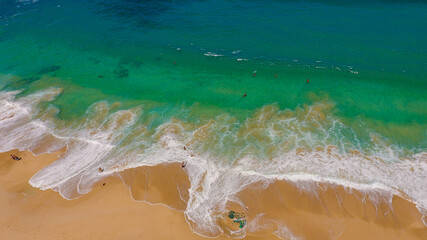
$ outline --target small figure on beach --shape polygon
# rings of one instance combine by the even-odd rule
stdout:
[[[19,157],[15,155],[11,155],[12,159],[16,161],[18,161],[22,159],[22,158]]]
[[[183,169],[187,164],[186,161],[182,161],[182,164],[181,165]]]
[[[107,183],[103,183],[102,186],[105,186],[106,184]]]
[[[238,223],[239,224],[239,228],[243,228],[246,225],[247,221],[245,219],[245,215],[242,213],[235,212],[233,211],[229,211],[228,216],[229,218],[233,220],[234,223]]]
[[[105,170],[101,167],[98,168],[99,172],[103,172]]]

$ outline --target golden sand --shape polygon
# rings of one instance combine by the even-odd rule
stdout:
[[[50,190],[42,191],[29,185],[28,180],[39,170],[57,159],[60,153],[39,155],[35,157],[32,153],[14,150],[0,155],[0,239],[104,239],[208,239],[193,233],[183,214],[188,198],[188,189],[190,185],[185,172],[178,164],[159,165],[154,167],[144,167],[127,170],[115,176],[111,176],[98,182],[90,193],[74,200],[65,200],[57,193]],[[268,225],[265,229],[252,230],[245,239],[280,239],[272,233],[282,224],[294,235],[306,239],[427,239],[427,228],[421,223],[421,215],[414,204],[398,196],[394,196],[390,207],[387,203],[374,204],[361,192],[354,190],[350,193],[340,186],[318,184],[315,188],[316,195],[303,192],[296,186],[285,181],[276,181],[263,190],[255,184],[239,194],[239,198],[247,206],[242,206],[229,202],[229,209],[244,212],[249,224],[259,220],[260,225]],[[218,221],[225,233],[216,239],[233,239],[227,234],[238,227],[224,214],[224,218]],[[15,162],[9,154],[19,155],[23,159]],[[152,205],[143,201],[166,204],[174,209],[161,205]]]

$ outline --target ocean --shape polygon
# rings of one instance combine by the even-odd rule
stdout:
[[[427,213],[427,1],[367,1],[229,0],[178,1],[170,0],[99,0],[93,1],[73,0],[0,0],[0,152],[13,149],[28,150],[38,154],[67,149],[61,158],[38,172],[29,181],[33,187],[56,190],[67,200],[89,193],[95,183],[106,176],[138,167],[154,166],[167,163],[187,163],[185,170],[190,183],[183,210],[194,231],[203,236],[216,236],[222,231],[215,220],[227,209],[228,201],[242,204],[237,194],[251,184],[258,183],[265,187],[274,180],[286,179],[297,184],[303,182],[328,183],[383,195],[396,194],[414,202],[422,213]]]

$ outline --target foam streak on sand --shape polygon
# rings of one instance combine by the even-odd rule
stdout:
[[[390,225],[397,229],[415,229],[419,237],[425,233],[425,226],[420,223],[422,216],[417,210],[406,223],[398,216],[402,213],[395,208],[396,201],[401,202],[403,197],[416,203],[423,214],[426,208],[427,156],[425,152],[407,154],[397,146],[388,145],[377,135],[372,135],[370,145],[362,149],[351,143],[359,137],[354,131],[331,116],[329,103],[320,103],[294,110],[280,110],[274,105],[266,106],[242,123],[236,125],[236,120],[228,116],[220,116],[204,124],[196,125],[173,119],[151,130],[137,120],[143,112],[140,108],[111,112],[107,102],[94,103],[87,111],[84,120],[73,126],[63,126],[55,119],[56,109],[43,103],[54,99],[60,93],[61,89],[49,89],[16,99],[17,92],[0,92],[0,132],[4,137],[0,139],[0,151],[5,152],[13,149],[28,150],[36,154],[51,153],[63,148],[67,149],[59,159],[36,173],[29,181],[32,186],[42,189],[52,189],[59,192],[64,198],[72,199],[88,193],[100,179],[119,173],[124,183],[130,186],[133,199],[165,204],[170,207],[182,211],[194,232],[204,236],[215,237],[225,232],[232,236],[242,237],[247,234],[267,231],[285,239],[303,236],[308,240],[313,237],[297,224],[308,220],[296,212],[308,211],[316,233],[324,239],[344,235],[353,230],[346,224],[361,224],[367,228],[365,221],[373,221],[383,227]],[[231,209],[243,209],[249,205],[248,220],[260,221],[257,228],[235,229],[224,220],[224,213]],[[183,161],[188,161],[184,171],[177,165],[171,165]],[[173,179],[166,180],[161,176],[169,170]],[[274,211],[270,212],[268,204],[277,200]],[[324,218],[335,223],[330,225],[318,223]],[[339,228],[332,228],[341,221],[346,222]],[[150,184],[158,185],[155,192],[150,188]],[[294,201],[299,198],[305,200],[300,203]],[[169,189],[170,195],[165,195],[165,189]],[[106,171],[97,171],[100,166]],[[359,209],[364,209],[364,214],[359,213]],[[37,111],[40,107],[47,111]]]

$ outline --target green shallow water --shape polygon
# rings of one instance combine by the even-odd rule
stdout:
[[[176,118],[188,123],[202,124],[222,114],[230,115],[241,122],[251,117],[265,105],[276,104],[281,109],[293,109],[317,103],[333,103],[333,108],[329,113],[355,131],[366,141],[370,138],[369,131],[377,132],[394,144],[421,150],[426,148],[427,82],[426,20],[427,6],[424,2],[343,4],[325,1],[248,1],[176,1],[96,1],[89,3],[82,1],[48,1],[30,2],[2,1],[0,33],[0,71],[3,75],[0,83],[4,90],[22,89],[21,97],[49,87],[60,87],[64,92],[51,103],[59,108],[58,119],[70,122],[84,118],[88,107],[98,101],[119,102],[117,110],[145,106],[141,120],[156,116],[154,127]],[[19,78],[8,78],[4,75],[13,75]]]

